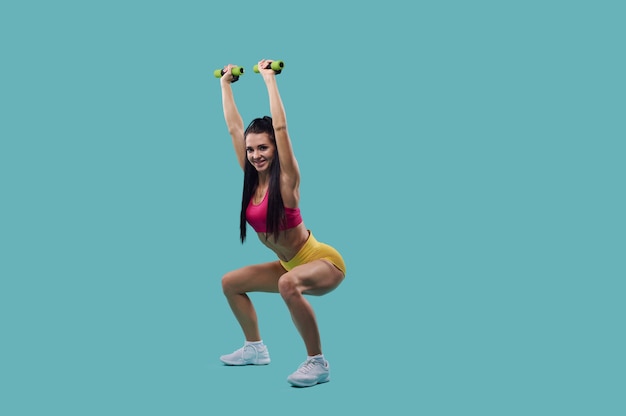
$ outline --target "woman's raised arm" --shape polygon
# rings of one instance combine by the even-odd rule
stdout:
[[[300,178],[300,174],[298,165],[287,129],[287,124],[285,111],[278,88],[274,70],[267,68],[272,61],[270,60],[263,60],[258,63],[259,72],[262,74],[267,87],[269,98],[272,121],[275,133],[276,144],[280,157],[281,170],[290,187],[294,189],[298,187]]]
[[[243,169],[245,165],[245,156],[244,127],[243,120],[236,106],[231,84],[234,80],[231,69],[235,66],[230,64],[224,68],[224,74],[220,80],[222,95],[222,101],[224,117],[233,145],[239,165]]]

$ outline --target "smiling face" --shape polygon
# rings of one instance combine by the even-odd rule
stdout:
[[[268,133],[251,133],[253,132],[247,134],[245,139],[246,145],[246,153],[248,161],[252,164],[259,173],[264,172],[268,172],[275,155],[276,148]]]

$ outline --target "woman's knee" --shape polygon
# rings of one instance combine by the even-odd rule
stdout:
[[[291,272],[288,272],[280,277],[278,281],[278,288],[279,292],[283,298],[286,301],[296,295],[300,295],[298,284],[298,280],[295,274]]]
[[[238,285],[239,275],[238,271],[230,271],[223,275],[221,282],[222,284],[222,290],[225,295],[238,293]]]

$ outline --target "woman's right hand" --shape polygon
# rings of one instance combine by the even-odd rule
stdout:
[[[232,64],[227,64],[223,69],[224,73],[220,79],[220,83],[225,84],[223,83],[229,84],[233,82],[235,78],[232,74],[232,68],[237,66]]]

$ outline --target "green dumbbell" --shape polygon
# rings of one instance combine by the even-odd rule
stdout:
[[[280,60],[276,61],[273,61],[269,64],[267,65],[265,69],[269,69],[270,68],[274,70],[276,74],[280,74],[282,70],[284,67],[284,62]],[[256,74],[260,72],[258,66],[259,65],[254,65],[253,70]]]
[[[236,66],[232,67],[231,72],[233,76],[233,82],[237,81],[239,77],[240,76],[244,74],[244,68],[242,67],[241,67]],[[214,71],[214,75],[216,78],[220,78],[227,72],[223,69],[217,69]]]

